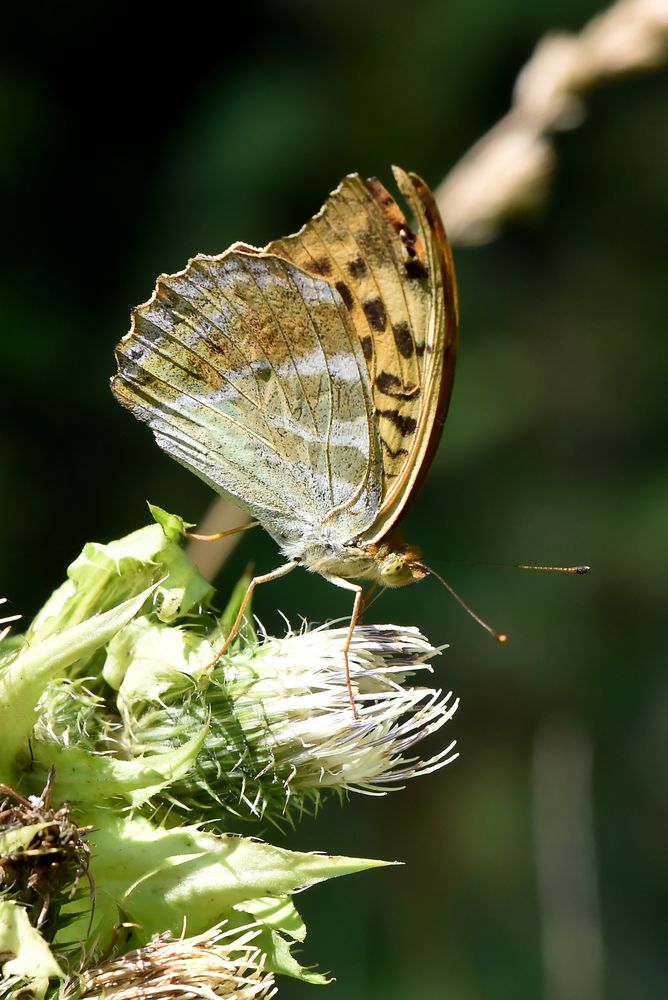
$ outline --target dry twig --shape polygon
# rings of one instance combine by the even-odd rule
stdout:
[[[668,0],[621,0],[589,22],[578,35],[555,31],[544,37],[517,78],[511,110],[454,167],[435,193],[453,244],[478,245],[495,239],[505,219],[535,207],[544,200],[556,161],[553,139],[554,132],[579,126],[584,117],[584,99],[593,88],[620,74],[657,67],[668,60]]]

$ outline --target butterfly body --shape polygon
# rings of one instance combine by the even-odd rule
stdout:
[[[326,577],[338,577],[356,580],[364,579],[391,588],[402,587],[423,578],[426,574],[417,563],[420,557],[417,550],[392,539],[380,545],[351,542],[340,545],[306,539],[294,545],[281,545],[281,550],[288,560],[294,561],[308,570]]]

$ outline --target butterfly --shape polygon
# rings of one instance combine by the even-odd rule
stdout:
[[[313,218],[297,233],[259,248],[238,242],[218,256],[196,255],[180,273],[160,276],[151,299],[133,311],[131,329],[116,348],[118,371],[111,389],[120,403],[151,428],[160,447],[220,493],[230,495],[274,537],[286,562],[271,573],[253,579],[224,650],[237,632],[255,586],[301,566],[356,594],[345,651],[348,691],[354,708],[347,665],[348,648],[362,603],[361,579],[396,588],[423,578],[429,572],[416,549],[403,543],[395,530],[413,502],[436,452],[450,400],[458,341],[458,303],[452,255],[433,195],[418,175],[394,168],[395,181],[418,225],[414,233],[398,203],[379,181],[348,174]]]

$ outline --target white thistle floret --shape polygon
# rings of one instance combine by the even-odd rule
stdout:
[[[261,718],[274,769],[277,761],[291,766],[284,780],[287,799],[293,786],[303,788],[307,786],[382,793],[412,777],[430,773],[455,759],[454,742],[427,760],[409,753],[419,741],[441,728],[457,710],[458,698],[451,703],[452,693],[403,683],[408,675],[418,670],[432,670],[427,661],[440,652],[415,627],[384,625],[356,627],[349,652],[350,675],[359,720],[354,717],[346,685],[343,650],[348,629],[325,626],[280,638],[266,638],[259,646],[230,658],[225,668],[225,679],[241,724],[255,715]]]

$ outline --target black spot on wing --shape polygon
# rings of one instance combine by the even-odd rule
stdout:
[[[385,331],[387,324],[387,317],[384,305],[380,298],[367,300],[363,305],[364,312],[372,328],[380,332]]]
[[[375,386],[384,394],[400,400],[407,400],[416,398],[420,393],[420,387],[417,385],[406,387],[400,378],[389,372],[385,371],[381,371],[375,379]]]
[[[378,374],[375,380],[375,384],[382,392],[386,393],[401,386],[401,379],[390,372],[383,371]]]
[[[403,321],[392,326],[392,330],[397,348],[402,357],[407,359],[412,357],[415,348],[414,341],[407,323]]]
[[[400,447],[395,450],[381,437],[382,444],[392,459],[396,459],[402,456],[407,456],[408,452],[406,448]],[[386,475],[390,475],[393,479],[396,477],[397,473],[386,473]]]
[[[372,360],[373,354],[373,342],[371,336],[365,336],[360,338],[360,342],[365,359],[368,362]]]
[[[408,416],[403,416],[395,409],[389,409],[387,410],[379,410],[377,415],[385,417],[393,423],[403,437],[412,435],[415,431],[418,422],[413,418]]]
[[[327,257],[324,257],[313,260],[310,264],[308,268],[317,274],[323,276],[327,276],[331,274],[332,267],[331,262]]]
[[[347,264],[347,268],[352,278],[358,279],[364,276],[367,272],[367,267],[366,263],[362,257],[358,257]]]
[[[337,281],[335,284],[335,288],[339,293],[349,311],[353,309],[354,301],[352,294],[348,286],[342,281]]]
[[[412,259],[405,262],[405,271],[408,278],[413,279],[424,279],[428,277],[428,272],[424,264],[419,259]]]

